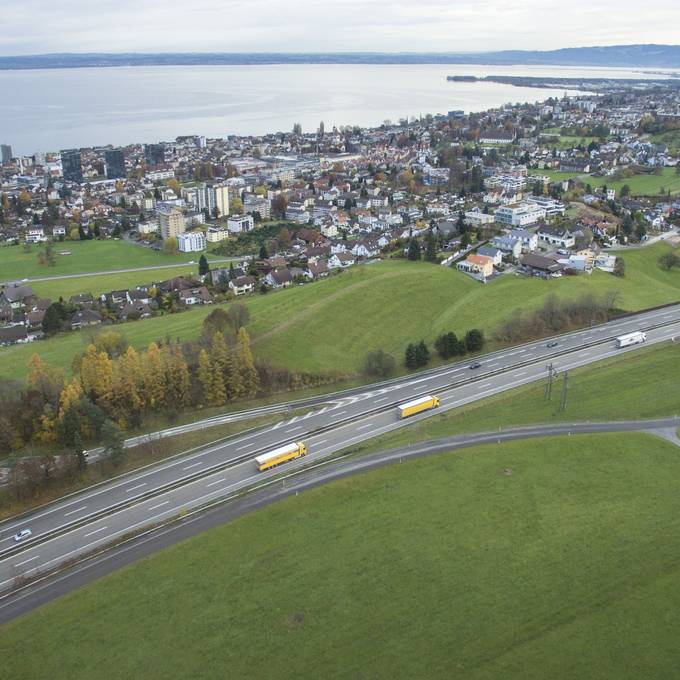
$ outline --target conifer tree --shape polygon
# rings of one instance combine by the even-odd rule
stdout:
[[[165,402],[166,382],[162,355],[158,346],[154,341],[149,346],[142,363],[142,367],[144,386],[144,399],[147,406],[150,410],[156,410],[162,408]]]
[[[201,390],[201,396],[200,401],[201,405],[211,404],[214,398],[213,391],[213,374],[214,368],[207,351],[203,348],[199,354],[198,372],[197,375]]]
[[[259,388],[259,376],[254,364],[253,356],[250,347],[250,337],[245,327],[241,327],[238,331],[236,345],[236,362],[243,389],[243,396],[248,397],[255,396]]]

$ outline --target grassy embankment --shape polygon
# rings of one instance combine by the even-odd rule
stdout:
[[[585,293],[601,294],[619,290],[618,306],[629,311],[680,300],[680,270],[664,271],[657,266],[658,257],[670,247],[664,243],[656,245],[625,253],[626,276],[622,279],[596,270],[591,276],[567,277],[552,281],[508,275],[483,286],[455,270],[426,264],[394,260],[355,268],[324,281],[269,294],[252,296],[241,300],[250,308],[252,320],[248,327],[256,354],[293,370],[357,372],[367,350],[381,348],[394,354],[400,364],[407,344],[422,338],[431,343],[438,334],[451,330],[461,334],[475,326],[490,332],[514,311],[536,308],[552,293],[565,297],[577,297]],[[62,335],[46,341],[0,349],[0,377],[23,378],[30,355],[37,351],[47,362],[68,369],[73,355],[82,350],[91,337],[91,330]],[[115,326],[137,348],[143,348],[151,341],[167,337],[185,339],[198,337],[203,319],[213,307],[208,306],[195,310]]]
[[[666,194],[669,191],[673,194],[680,192],[680,177],[675,168],[661,168],[660,174],[639,174],[619,180],[615,180],[611,177],[588,177],[583,179],[583,183],[590,184],[593,188],[605,185],[610,189],[614,189],[618,192],[626,183],[630,188],[632,195],[658,196],[662,188]]]
[[[467,432],[491,431],[526,425],[573,422],[660,418],[680,415],[680,344],[666,344],[642,349],[570,371],[566,410],[558,411],[562,386],[561,378],[554,381],[551,401],[545,401],[546,380],[533,383],[447,411],[352,448],[356,453],[366,453]]]
[[[677,492],[680,459],[676,446],[643,434],[565,437],[485,446],[396,465],[310,490],[177,545],[51,603],[1,628],[0,645],[5,676],[30,680],[34,678],[210,678],[235,677],[261,678],[324,677],[514,679],[618,678],[622,680],[674,677],[680,660],[675,622],[680,604],[680,496]]]

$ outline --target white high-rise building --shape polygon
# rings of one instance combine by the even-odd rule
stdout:
[[[205,250],[206,246],[206,239],[204,233],[201,231],[197,231],[181,234],[177,237],[178,243],[178,249],[182,252],[199,252]]]
[[[207,210],[211,218],[215,215],[215,208],[217,208],[219,216],[227,216],[229,213],[229,195],[227,186],[219,184],[204,184],[197,185],[196,192],[196,206],[199,211]]]

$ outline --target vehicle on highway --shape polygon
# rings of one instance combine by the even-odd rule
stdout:
[[[256,457],[255,460],[258,471],[264,471],[306,455],[307,451],[305,444],[302,441],[288,444]]]
[[[440,399],[436,396],[426,396],[405,403],[398,406],[400,417],[402,419],[421,412],[438,407],[440,404]]]
[[[625,334],[616,338],[616,344],[617,348],[621,348],[637,344],[645,343],[647,337],[646,333],[639,331],[629,333]]]
[[[475,362],[468,367],[472,370],[480,368],[482,364],[479,362]]]
[[[18,532],[18,533],[14,535],[14,541],[17,542],[29,537],[32,535],[32,531],[29,529],[23,529]]]
[[[558,342],[556,341],[552,341],[548,343],[547,343],[546,347],[549,348],[553,348],[558,346]]]

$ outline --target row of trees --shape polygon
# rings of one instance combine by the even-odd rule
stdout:
[[[434,343],[434,348],[442,359],[447,359],[457,356],[462,356],[469,352],[476,352],[482,350],[485,344],[485,338],[483,332],[478,329],[470,329],[460,341],[454,332],[448,332],[437,337]],[[405,364],[407,368],[412,369],[423,367],[429,363],[431,356],[430,350],[422,339],[419,343],[410,343],[405,350]]]

